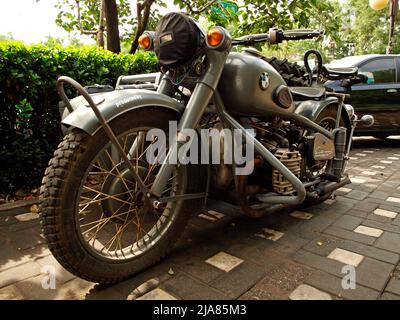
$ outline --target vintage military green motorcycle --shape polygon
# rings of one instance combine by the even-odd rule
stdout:
[[[163,258],[181,235],[190,215],[201,209],[202,202],[211,197],[228,201],[240,207],[244,213],[255,218],[306,202],[317,203],[330,197],[334,191],[351,182],[344,171],[351,146],[352,134],[357,123],[372,124],[373,118],[369,116],[357,119],[351,106],[344,104],[344,96],[327,91],[320,87],[289,87],[277,71],[255,49],[245,49],[239,52],[238,47],[266,42],[277,43],[317,37],[322,33],[316,30],[300,30],[284,31],[275,28],[264,34],[251,35],[235,39],[222,27],[215,27],[205,34],[195,21],[182,13],[170,13],[161,20],[155,32],[146,32],[140,39],[141,48],[154,50],[159,58],[161,73],[120,77],[115,89],[100,87],[83,88],[79,83],[67,77],[59,77],[58,90],[66,107],[62,123],[67,132],[50,162],[44,176],[41,191],[41,219],[43,231],[51,251],[58,261],[73,274],[93,282],[114,283],[141,271]],[[357,79],[357,69],[325,70],[327,77]],[[69,101],[65,94],[64,84],[72,85],[81,95]],[[252,150],[244,161],[236,161],[232,153]],[[193,133],[203,136],[211,132],[218,134],[216,140],[209,136],[194,143]]]

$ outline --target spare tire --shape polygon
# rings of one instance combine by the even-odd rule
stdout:
[[[297,87],[309,87],[309,77],[305,68],[295,63],[290,62],[286,59],[281,60],[275,57],[270,58],[263,57],[263,59],[273,66],[280,74],[286,82],[288,86]]]

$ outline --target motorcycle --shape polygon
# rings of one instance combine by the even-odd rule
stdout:
[[[335,190],[351,182],[345,171],[351,146],[352,135],[358,122],[371,126],[373,118],[367,115],[358,120],[352,107],[344,103],[345,95],[327,91],[322,87],[289,87],[279,73],[256,50],[233,51],[238,46],[251,46],[257,43],[277,43],[320,37],[319,30],[297,30],[285,31],[275,28],[266,33],[233,39],[226,29],[214,26],[207,34],[188,16],[178,13],[170,13],[161,20],[155,32],[144,32],[139,45],[146,50],[155,50],[160,62],[161,74],[121,76],[115,89],[107,87],[83,87],[73,79],[63,76],[58,79],[57,88],[66,107],[62,121],[66,134],[50,161],[43,179],[40,198],[42,230],[52,254],[70,272],[87,280],[100,283],[116,283],[143,270],[162,259],[171,249],[182,233],[191,214],[209,198],[221,199],[239,206],[244,213],[254,218],[306,203],[315,204],[329,198]],[[355,79],[358,70],[325,70],[326,76]],[[65,93],[64,84],[70,84],[81,95],[69,101]],[[195,141],[195,134],[207,138]],[[240,157],[247,149],[249,157]]]

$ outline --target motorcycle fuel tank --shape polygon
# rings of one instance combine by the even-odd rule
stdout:
[[[268,63],[252,52],[247,51],[243,53],[232,53],[228,56],[218,88],[227,110],[231,113],[246,116],[268,116],[275,115],[277,116],[289,113],[293,113],[295,106],[290,91],[286,89],[286,106],[279,102],[277,96],[277,92],[286,87],[286,83],[279,73]]]

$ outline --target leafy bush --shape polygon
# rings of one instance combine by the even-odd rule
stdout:
[[[58,105],[59,98],[56,89],[56,81],[59,76],[65,75],[75,79],[83,85],[100,84],[114,85],[119,75],[155,72],[157,63],[154,54],[139,52],[134,55],[123,54],[117,55],[110,52],[93,47],[85,47],[81,48],[54,46],[50,48],[43,45],[33,45],[29,46],[19,42],[2,42],[0,46],[0,193],[12,193],[21,188],[28,188],[38,186],[47,163],[61,138],[60,125],[60,117]],[[71,97],[74,93],[73,88],[66,92]]]

